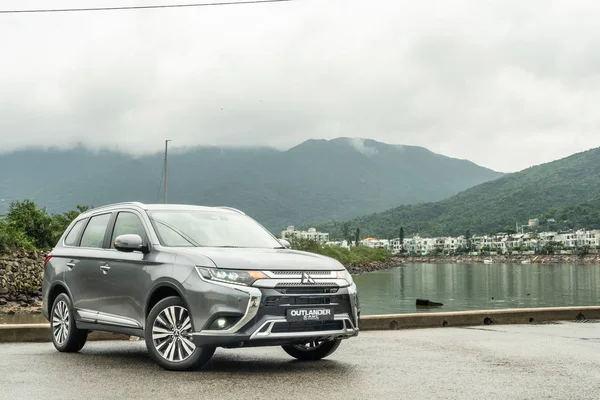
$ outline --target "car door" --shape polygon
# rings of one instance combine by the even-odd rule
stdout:
[[[114,242],[117,236],[125,234],[136,234],[143,238],[144,243],[148,243],[148,227],[139,213],[133,210],[122,210],[117,213],[110,234],[110,247],[106,253],[106,261],[108,269],[104,270],[103,283],[108,289],[102,301],[98,306],[99,316],[99,321],[104,320],[105,322],[131,328],[141,328],[144,321],[144,311],[146,298],[151,286],[151,278],[148,271],[148,266],[151,262],[152,254],[145,254],[139,251],[129,252],[118,251],[114,247]]]
[[[74,307],[82,320],[94,321],[100,304],[104,295],[104,280],[102,267],[105,263],[104,258],[107,252],[104,246],[107,229],[113,213],[107,212],[90,217],[81,235],[78,246],[71,251],[73,257],[67,261],[69,269],[65,274],[65,281],[70,291]]]

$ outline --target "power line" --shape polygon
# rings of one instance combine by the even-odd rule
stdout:
[[[253,4],[286,2],[295,1],[293,0],[246,0],[244,1],[232,1],[208,3],[198,3],[159,5],[122,6],[86,8],[74,8],[52,9],[32,9],[10,10],[0,10],[0,14],[14,14],[37,13],[73,12],[113,11],[128,10],[158,9],[175,8],[207,7],[212,6],[244,5]]]

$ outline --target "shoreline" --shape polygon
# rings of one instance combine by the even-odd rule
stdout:
[[[484,263],[484,260],[490,260],[495,264],[565,264],[588,265],[595,265],[600,264],[600,254],[585,255],[587,256],[571,255],[501,255],[479,256],[460,255],[444,256],[402,256],[398,258],[402,263],[413,264],[421,263],[436,264]]]

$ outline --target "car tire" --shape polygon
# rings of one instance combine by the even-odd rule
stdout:
[[[301,361],[315,361],[327,357],[337,350],[342,340],[340,339],[329,341],[310,341],[304,344],[286,345],[282,346],[283,350],[291,356]]]
[[[194,331],[192,322],[185,304],[181,298],[172,296],[159,301],[151,310],[146,320],[145,329],[145,343],[151,358],[159,365],[166,370],[181,371],[197,369],[205,365],[212,357],[216,348],[212,346],[196,347],[189,334]]]
[[[53,303],[50,315],[50,321],[52,341],[56,349],[61,352],[77,352],[81,350],[86,343],[89,331],[77,328],[71,300],[67,294],[61,293],[56,298]]]

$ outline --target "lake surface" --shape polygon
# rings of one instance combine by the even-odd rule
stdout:
[[[413,264],[389,270],[376,272],[355,276],[361,303],[361,315],[426,312],[457,311],[477,309],[490,309],[600,305],[600,265],[542,264]],[[414,301],[418,298],[444,303],[442,307],[430,308],[417,308]]]
[[[472,310],[473,309],[488,309],[600,305],[600,265],[545,264],[526,264],[413,264],[402,267],[355,276],[354,279],[358,287],[361,304],[361,315]],[[36,315],[0,315],[0,323],[47,323],[42,314]],[[429,308],[416,308],[415,301],[417,297],[443,303],[443,307]]]

